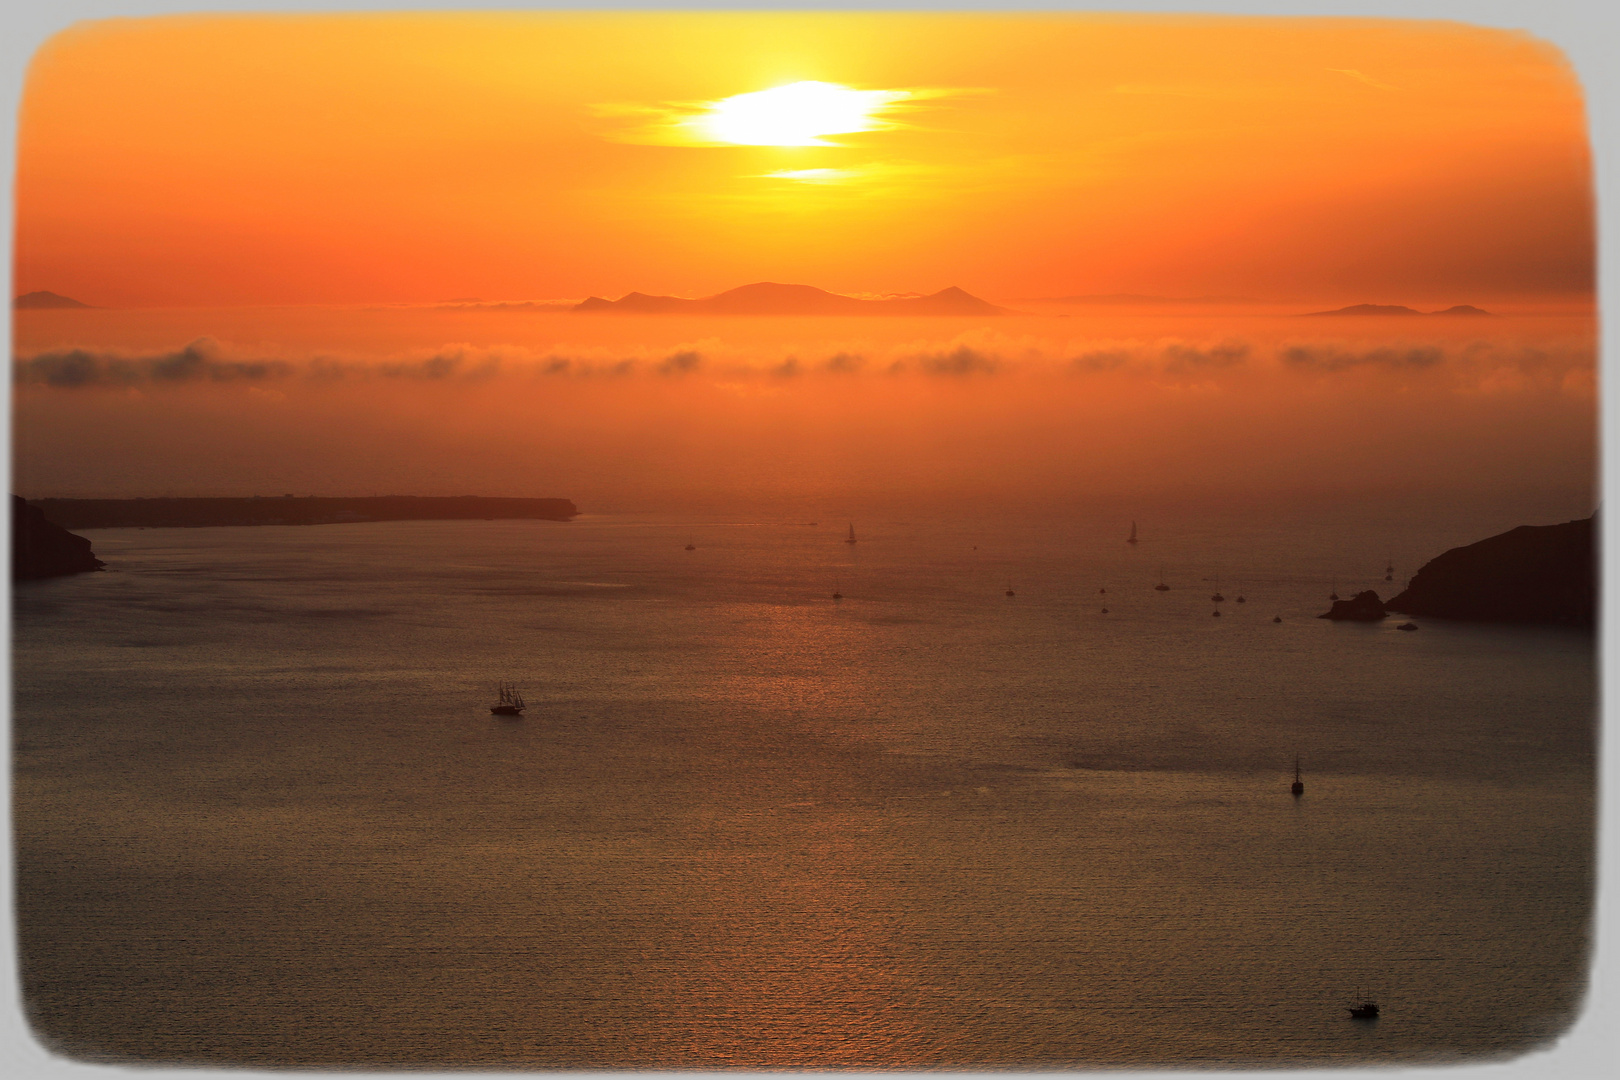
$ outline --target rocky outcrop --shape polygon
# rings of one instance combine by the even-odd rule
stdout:
[[[1347,600],[1335,601],[1329,611],[1317,617],[1339,621],[1379,621],[1387,616],[1386,606],[1375,591],[1367,590]]]
[[[1405,614],[1482,621],[1594,627],[1597,613],[1597,514],[1590,518],[1550,526],[1522,526],[1467,546],[1451,549],[1423,566],[1411,580],[1407,588],[1388,603],[1390,609]]]
[[[104,563],[95,557],[89,540],[71,533],[48,520],[38,508],[29,505],[20,496],[12,495],[12,581],[38,580],[103,569]]]

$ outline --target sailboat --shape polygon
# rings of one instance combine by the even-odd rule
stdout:
[[[1165,583],[1163,579],[1163,573],[1161,568],[1159,577],[1160,577],[1159,583],[1154,587],[1156,591],[1169,591],[1169,587]]]
[[[849,526],[848,535],[844,542],[847,544],[853,545],[857,542],[852,522]]]
[[[495,715],[508,716],[520,716],[526,706],[521,694],[510,684],[503,683],[498,685],[498,702],[491,706],[491,713]]]
[[[689,542],[685,547],[685,551],[695,551],[696,547],[695,543]]]
[[[1215,603],[1225,602],[1225,597],[1219,590],[1217,577],[1216,582],[1216,591],[1211,597],[1211,601]]]
[[[1011,582],[1009,582],[1008,587],[1005,593],[1006,597],[1014,597],[1015,593],[1012,587]]]
[[[1348,1007],[1352,1017],[1358,1019],[1376,1019],[1379,1015],[1379,1005],[1365,991],[1356,995],[1360,1000],[1359,1004]]]
[[[1291,787],[1291,793],[1296,797],[1303,795],[1304,787],[1301,775],[1299,758],[1296,754],[1295,776],[1294,781]]]
[[[1137,528],[1137,523],[1133,520],[1131,524],[1130,534],[1126,541],[1128,544],[1135,545],[1138,543]]]

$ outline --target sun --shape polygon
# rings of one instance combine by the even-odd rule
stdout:
[[[821,137],[858,132],[886,126],[879,114],[912,95],[906,91],[880,90],[858,90],[836,84],[817,81],[802,81],[766,90],[735,95],[710,104],[692,123],[710,140],[737,145],[783,146],[836,146]]]

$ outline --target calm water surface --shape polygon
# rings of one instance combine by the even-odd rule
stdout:
[[[1078,1067],[1171,1064],[1410,1064],[1512,1055],[1547,1043],[1574,1021],[1584,983],[1593,870],[1594,666],[1590,635],[1422,621],[1419,633],[1317,620],[1329,589],[1381,588],[1387,531],[1313,522],[1182,521],[1125,546],[1118,522],[871,520],[845,545],[845,522],[682,521],[624,516],[557,522],[469,522],[89,532],[112,572],[20,587],[15,598],[15,817],[23,987],[38,1035],[83,1060],[212,1065],[768,1068]],[[1406,533],[1400,571],[1489,531],[1450,533]],[[516,680],[532,705],[519,722],[488,714],[497,681]],[[1359,988],[1379,998],[1382,1018],[1358,1023],[1345,1010]],[[1305,766],[1305,797],[1288,796],[1295,754]]]

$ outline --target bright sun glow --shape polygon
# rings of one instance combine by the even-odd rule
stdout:
[[[835,84],[816,81],[803,81],[758,92],[739,94],[714,103],[695,122],[713,140],[737,145],[830,146],[821,136],[867,131],[883,125],[877,114],[912,95],[905,91],[857,90]]]

